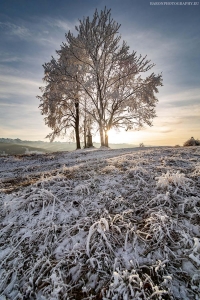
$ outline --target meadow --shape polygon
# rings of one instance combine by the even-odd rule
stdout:
[[[178,147],[152,148],[116,149],[88,149],[65,152],[8,156],[0,156],[0,299],[105,299],[199,299],[200,291],[200,176],[200,147]]]

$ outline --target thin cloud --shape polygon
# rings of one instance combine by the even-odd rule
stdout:
[[[72,29],[74,29],[74,24],[72,24],[72,23],[60,20],[55,20],[55,21],[54,25],[58,27],[59,28],[64,29],[62,30],[68,31]]]
[[[156,132],[165,133],[169,133],[174,131],[174,129],[170,128],[172,129],[163,128],[159,128],[161,129]]]
[[[20,26],[13,23],[7,22],[0,22],[0,27],[4,29],[8,34],[16,36],[20,38],[21,39],[25,39],[30,38],[31,34],[31,33],[28,28],[24,27],[25,26]]]
[[[1,72],[0,76],[2,76],[1,74],[7,75],[11,76],[9,75],[13,76],[14,73],[16,77],[17,76],[20,76],[20,70],[13,67],[12,66],[11,64],[0,64],[0,68]]]
[[[21,39],[21,40],[25,40],[31,43],[37,43],[43,46],[47,46],[51,45],[55,47],[56,45],[60,45],[62,40],[61,41],[61,36],[65,37],[64,36],[65,32],[73,29],[75,25],[72,23],[59,20],[55,19],[57,20],[38,20],[38,22],[34,24],[29,24],[30,29],[26,26],[20,24],[20,25],[9,22],[0,22],[0,28],[2,28],[5,34],[10,37],[17,37]],[[59,35],[56,29],[60,30]]]
[[[43,46],[47,46],[52,48],[52,51],[54,51],[59,48],[59,47],[65,39],[65,33],[67,33],[70,29],[71,33],[75,31],[75,26],[79,23],[76,21],[68,21],[61,19],[56,19],[52,18],[48,17],[50,18],[38,19],[37,21],[39,25],[38,29],[38,24],[35,28],[36,33],[39,30],[39,32],[34,38],[37,43],[42,45]]]
[[[24,85],[35,86],[41,85],[41,82],[39,81],[29,80],[31,79],[20,78],[13,76],[4,75],[0,75],[0,80],[5,83],[9,83],[11,84],[15,83]]]
[[[166,66],[166,61],[164,61],[164,59],[173,60],[178,52],[180,51],[180,46],[174,38],[173,40],[170,36],[165,36],[155,30],[141,30],[140,28],[136,28],[134,32],[132,33],[127,34],[122,32],[122,35],[123,39],[127,41],[127,42],[130,46],[130,48],[136,51],[140,54],[145,55],[154,62],[159,62],[160,67],[165,66],[168,70],[171,68],[171,64]]]
[[[0,98],[2,99],[7,98],[11,98],[14,94],[15,98],[21,96],[19,95],[36,96],[38,93],[39,95],[39,87],[42,85],[41,82],[29,79],[22,78],[13,76],[5,75],[0,75],[0,81],[4,84],[1,84],[0,89]]]
[[[159,134],[168,133],[174,132],[176,130],[176,126],[164,126],[157,124],[159,125],[156,125],[152,127],[147,127],[142,131],[146,132]]]
[[[160,101],[160,102],[165,103],[169,103],[173,104],[175,101],[177,105],[177,102],[184,102],[185,105],[190,105],[192,100],[199,100],[200,103],[200,88],[195,88],[193,89],[189,89],[179,93],[170,94],[161,98]],[[187,100],[187,104],[186,102]]]
[[[47,19],[41,20],[41,24],[42,22],[45,26],[45,22],[49,27],[53,28],[52,27],[56,29],[60,29],[66,32],[70,30],[70,31],[74,31],[75,30],[75,26],[79,23],[78,22],[77,20],[72,21],[60,19],[49,18],[45,18]]]
[[[18,57],[19,56],[14,56],[6,54],[1,54],[0,52],[0,63],[9,63],[22,61],[22,58]]]
[[[187,117],[191,116],[200,116],[200,103],[198,104],[192,104],[188,106],[182,106],[180,110],[180,107],[173,107],[173,111],[171,107],[165,107],[162,112],[162,114],[158,115],[161,117],[163,113],[166,117],[168,117],[173,116],[179,118]]]
[[[161,127],[162,126],[165,126],[178,125],[182,123],[182,120],[180,118],[174,117],[170,118],[168,117],[167,116],[166,121],[162,122],[164,121],[160,122]]]

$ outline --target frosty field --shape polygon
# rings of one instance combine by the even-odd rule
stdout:
[[[0,157],[0,299],[53,299],[116,299],[200,299],[200,147],[179,148],[157,148],[106,150],[102,149],[82,150],[71,152],[60,152],[48,154]]]

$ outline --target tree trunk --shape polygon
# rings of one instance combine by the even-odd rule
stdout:
[[[86,127],[86,117],[85,115],[84,122],[84,148],[88,147],[87,146],[86,133],[87,128]]]
[[[108,147],[109,147],[108,144],[108,131],[106,129],[105,134],[105,146]]]
[[[76,145],[77,149],[81,149],[80,141],[79,128],[79,102],[77,102],[79,101],[75,102],[75,109],[76,113],[75,120],[75,129],[76,141]]]
[[[87,107],[86,103],[86,99],[85,97],[85,101],[84,105],[85,103],[84,111],[84,115],[85,113],[84,118],[84,148],[88,147],[87,146],[87,137],[86,139],[87,131],[87,116],[86,109]]]
[[[99,126],[100,136],[100,138],[101,146],[105,146],[104,136],[104,132],[101,123]]]

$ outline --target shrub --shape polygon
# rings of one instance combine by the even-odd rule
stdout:
[[[196,140],[192,137],[184,143],[183,146],[200,146],[200,141],[198,139]]]
[[[196,146],[200,146],[200,140],[198,138],[196,141]]]
[[[141,143],[140,142],[139,147],[145,147],[144,144],[145,143]]]

